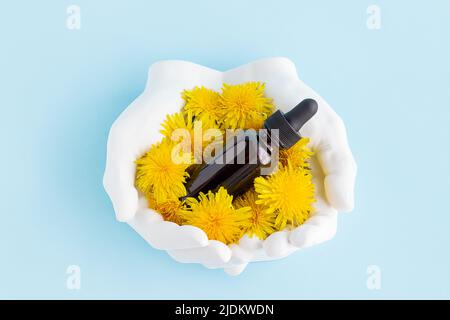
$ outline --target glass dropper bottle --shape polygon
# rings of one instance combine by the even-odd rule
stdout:
[[[310,99],[305,99],[287,113],[278,110],[266,119],[264,123],[264,128],[257,133],[253,130],[247,130],[240,134],[234,135],[233,139],[227,139],[226,144],[222,151],[211,159],[194,170],[186,184],[187,194],[183,199],[190,197],[196,197],[201,192],[206,193],[210,190],[217,191],[220,187],[224,187],[228,193],[235,196],[243,193],[252,186],[254,178],[261,175],[263,168],[267,168],[272,162],[278,164],[278,148],[288,149],[301,139],[299,131],[308,120],[315,115],[318,109],[317,101]]]

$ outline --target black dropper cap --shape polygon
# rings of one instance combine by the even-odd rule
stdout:
[[[292,109],[285,114],[279,110],[266,119],[264,126],[267,130],[278,129],[279,131],[279,143],[280,147],[287,149],[294,145],[294,144],[302,138],[298,132],[303,125],[312,117],[316,114],[318,107],[317,102],[312,99],[305,99]]]

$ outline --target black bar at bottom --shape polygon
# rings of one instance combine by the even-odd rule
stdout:
[[[345,300],[327,300],[323,301],[311,300],[165,300],[61,300],[54,301],[50,300],[25,300],[19,301],[8,300],[0,302],[0,307],[3,313],[10,311],[15,316],[25,312],[35,316],[41,314],[45,315],[58,314],[64,318],[68,315],[77,316],[84,319],[95,311],[106,316],[110,314],[129,320],[137,316],[141,319],[147,320],[158,319],[273,319],[304,319],[311,316],[322,318],[327,315],[331,316],[342,315],[361,319],[375,316],[384,317],[391,316],[397,312],[404,317],[408,314],[417,315],[422,312],[428,317],[434,314],[439,314],[450,307],[450,302],[443,300],[435,301],[431,300],[423,301],[389,300],[361,300],[357,301]],[[62,314],[56,310],[63,310]]]

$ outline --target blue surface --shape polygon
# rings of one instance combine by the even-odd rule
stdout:
[[[66,8],[72,1],[8,1],[1,4],[0,30],[2,42],[0,57],[1,112],[0,205],[0,298],[363,298],[450,298],[450,172],[449,124],[450,28],[450,2],[446,1],[279,1],[159,1],[78,1],[73,2],[81,7],[81,31],[66,29]],[[163,252],[152,249],[126,225],[115,221],[111,205],[102,187],[107,132],[114,119],[144,88],[148,65],[160,59],[185,59],[223,70],[260,58],[285,55],[296,63],[301,77],[327,100],[346,121],[352,148],[359,166],[356,209],[353,214],[340,214],[338,232],[334,240],[275,262],[253,264],[239,277],[229,277],[221,271],[206,270],[202,266],[177,264]],[[73,291],[66,288],[66,267],[72,264],[81,266],[81,290]],[[368,290],[366,268],[373,264],[378,265],[382,273],[382,290]],[[381,7],[381,30],[368,30],[366,8],[373,3]]]

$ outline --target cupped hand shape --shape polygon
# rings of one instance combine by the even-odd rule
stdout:
[[[332,238],[336,232],[338,211],[352,211],[354,204],[354,186],[356,174],[356,165],[348,144],[345,126],[342,120],[320,96],[299,79],[294,63],[285,58],[272,58],[257,61],[225,72],[221,72],[185,61],[163,61],[153,64],[149,70],[148,81],[144,91],[119,117],[114,123],[110,131],[107,148],[107,159],[104,180],[104,186],[112,202],[117,219],[128,223],[153,247],[167,251],[171,257],[180,262],[189,263],[200,263],[209,268],[224,268],[228,274],[235,275],[243,271],[249,262],[281,258],[299,249],[321,243]],[[302,225],[292,230],[287,229],[273,233],[263,241],[256,238],[244,236],[239,243],[228,246],[219,241],[209,240],[201,229],[191,226],[182,226],[163,220],[159,214],[148,208],[146,199],[139,194],[134,186],[135,172],[135,161],[154,143],[161,139],[160,126],[167,114],[177,113],[184,103],[180,93],[185,89],[191,89],[196,86],[202,86],[219,91],[223,83],[236,84],[250,81],[265,82],[267,96],[273,99],[276,108],[286,112],[306,98],[316,99],[319,107],[317,114],[307,122],[300,131],[301,135],[310,139],[310,146],[315,153],[311,164],[316,191],[315,214]]]

